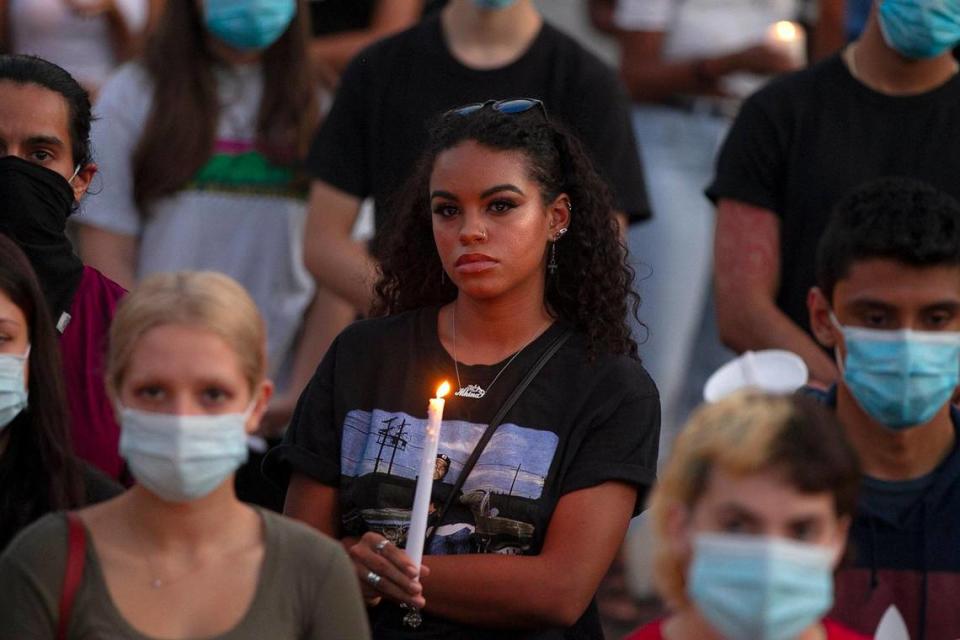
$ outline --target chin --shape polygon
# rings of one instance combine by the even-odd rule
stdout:
[[[482,282],[474,279],[474,281],[460,282],[456,283],[460,294],[475,300],[487,300],[496,298],[505,293],[505,288],[493,282]]]

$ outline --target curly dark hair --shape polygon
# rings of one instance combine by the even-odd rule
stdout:
[[[537,109],[518,114],[506,114],[485,107],[466,116],[448,112],[432,126],[429,141],[410,179],[389,204],[395,218],[378,254],[380,275],[375,290],[374,315],[389,315],[428,306],[439,306],[453,301],[459,292],[449,278],[442,278],[443,268],[433,237],[429,196],[429,181],[436,156],[468,140],[496,150],[521,152],[526,158],[530,176],[537,182],[546,205],[565,192],[573,205],[568,231],[556,247],[558,267],[554,275],[545,275],[545,301],[551,313],[585,335],[591,359],[601,352],[628,355],[639,360],[637,347],[627,323],[628,311],[636,317],[641,299],[632,288],[634,273],[627,261],[627,249],[620,241],[610,192],[577,138]]]

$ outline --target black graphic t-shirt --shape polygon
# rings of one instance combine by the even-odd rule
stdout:
[[[567,493],[615,480],[638,486],[637,513],[654,481],[659,431],[659,398],[654,384],[640,364],[625,356],[600,355],[594,362],[588,361],[584,337],[575,333],[543,368],[493,435],[442,522],[435,522],[436,513],[447,499],[467,459],[491,419],[529,369],[566,328],[558,321],[510,362],[473,366],[459,364],[461,386],[476,384],[488,391],[483,398],[447,396],[440,435],[428,532],[436,530],[425,554],[497,553],[534,555],[540,552],[548,523],[559,499]],[[266,459],[265,471],[282,482],[291,470],[338,488],[343,536],[358,536],[369,530],[378,531],[403,547],[425,435],[428,400],[442,381],[449,381],[456,392],[458,384],[453,360],[440,343],[437,331],[437,307],[354,324],[337,338],[300,400],[284,442]],[[533,638],[602,638],[594,606],[572,628],[515,634],[471,629],[426,615],[422,627],[403,636],[398,608],[383,605],[371,611],[375,628],[393,629],[382,637]]]

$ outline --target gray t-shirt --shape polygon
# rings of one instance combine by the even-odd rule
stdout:
[[[208,640],[249,640],[267,638],[274,640],[369,639],[367,617],[351,562],[339,544],[302,524],[264,510],[259,510],[265,528],[265,553],[253,601],[239,623],[229,631]],[[19,640],[50,639],[55,637],[67,551],[67,525],[63,512],[46,516],[22,532],[9,546],[0,559],[0,636]],[[89,535],[82,581],[77,591],[67,635],[68,639],[152,640],[134,629],[121,615],[109,594],[98,558]]]

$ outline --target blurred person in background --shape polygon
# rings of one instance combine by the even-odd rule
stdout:
[[[357,56],[345,71],[332,109],[313,142],[307,164],[312,176],[305,260],[316,280],[350,302],[361,314],[370,310],[379,240],[394,222],[389,200],[407,177],[426,140],[427,122],[451,108],[468,103],[515,96],[541,99],[549,112],[576,133],[614,194],[616,213],[624,225],[649,217],[642,171],[629,119],[628,100],[614,72],[572,39],[542,19],[531,0],[451,0],[441,11],[408,30],[374,44]],[[374,198],[376,235],[370,248],[350,237],[363,198]]]
[[[743,391],[699,409],[685,426],[652,493],[649,507],[656,535],[655,578],[659,592],[671,607],[671,614],[632,633],[627,640],[863,640],[867,639],[824,617],[833,602],[833,573],[843,556],[859,483],[858,460],[832,415],[811,399]]]
[[[638,286],[647,311],[642,318],[650,333],[642,348],[643,357],[662,394],[664,414],[663,452],[691,409],[700,402],[700,391],[708,375],[731,356],[720,344],[714,320],[710,282],[714,213],[702,192],[712,176],[715,154],[743,98],[773,75],[797,69],[802,62],[766,40],[772,24],[797,18],[799,7],[797,0],[617,0],[612,19],[621,44],[621,75],[635,102],[633,124],[640,146],[654,220],[630,234],[630,244],[641,278]]]
[[[256,429],[273,389],[266,375],[266,331],[255,304],[239,284],[220,273],[188,272],[153,275],[126,296],[111,328],[107,381],[124,429],[120,449],[138,483],[120,497],[76,512],[50,514],[23,532],[0,558],[0,628],[9,637],[37,639],[69,638],[191,638],[313,640],[368,638],[364,607],[346,554],[339,544],[298,523],[268,511],[241,503],[234,492],[232,475],[247,454],[245,437]],[[78,581],[64,578],[76,564],[77,544],[67,544],[68,537],[82,540]],[[72,610],[58,607],[64,582],[72,585]]]
[[[310,73],[307,55],[308,19],[306,0],[167,0],[166,11],[142,58],[121,68],[103,88],[92,133],[104,186],[79,223],[83,257],[128,287],[150,273],[187,269],[205,269],[223,272],[238,280],[253,295],[267,322],[269,370],[281,389],[264,418],[263,435],[277,435],[289,419],[296,399],[336,332],[353,318],[350,308],[335,301],[319,307],[310,306],[325,292],[317,291],[303,261],[304,225],[307,181],[298,171],[311,135],[320,119],[319,92]],[[241,477],[258,486],[259,477],[253,460]]]
[[[816,280],[814,251],[835,204],[851,189],[877,177],[897,175],[921,179],[954,196],[960,196],[960,183],[955,179],[960,162],[960,147],[953,142],[960,134],[960,67],[950,50],[960,42],[960,3],[935,0],[879,0],[873,5],[865,32],[839,54],[771,83],[746,100],[721,150],[713,182],[706,192],[718,207],[714,263],[718,325],[723,342],[738,352],[774,348],[790,350],[804,358],[813,380],[821,385],[833,384],[840,376],[833,355],[817,344],[810,332],[807,297]]]
[[[89,137],[91,118],[89,95],[65,70],[40,58],[16,54],[0,56],[0,232],[7,234],[25,252],[40,282],[52,321],[59,332],[74,451],[113,478],[122,478],[124,468],[115,448],[120,434],[103,384],[105,338],[117,303],[126,290],[79,259],[65,231],[68,218],[78,210],[98,167],[93,163]]]
[[[338,84],[340,76],[351,59],[364,48],[377,40],[408,28],[417,22],[424,9],[424,0],[309,0],[309,6],[312,30],[309,48],[310,59],[319,80],[328,87],[334,87]]]
[[[26,257],[13,241],[0,233],[0,551],[23,528],[47,513],[103,501],[120,493],[122,488],[101,472],[75,457],[70,444],[68,408],[62,378],[62,367],[57,336],[38,283]]]
[[[33,54],[62,66],[94,96],[115,67],[137,54],[149,28],[159,17],[165,0],[0,0],[0,52]]]

